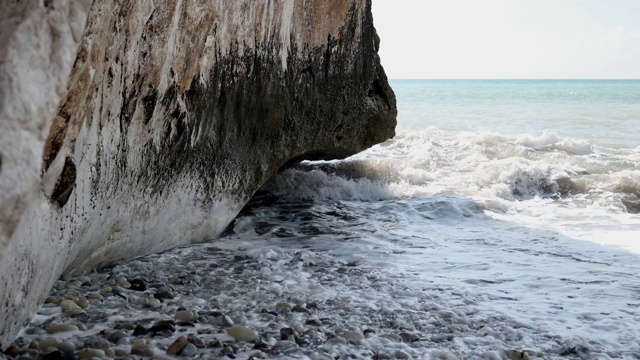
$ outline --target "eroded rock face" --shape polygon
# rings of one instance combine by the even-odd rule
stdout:
[[[394,136],[396,103],[377,55],[378,39],[371,19],[370,0],[188,1],[56,1],[4,1],[0,10],[0,206],[0,345],[7,345],[61,274],[84,271],[118,261],[218,236],[257,189],[285,163],[308,158],[333,158],[347,156]]]

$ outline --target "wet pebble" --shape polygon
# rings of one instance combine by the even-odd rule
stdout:
[[[121,330],[115,330],[113,331],[108,333],[106,339],[110,342],[116,344],[118,343],[120,339],[127,337],[127,333],[125,331]]]
[[[71,324],[64,323],[62,324],[56,324],[48,327],[46,331],[50,334],[73,331],[77,331],[79,330],[78,326]]]
[[[170,290],[160,289],[162,290],[158,290],[154,295],[154,298],[157,299],[164,299],[162,300],[170,299],[174,299],[174,294]]]
[[[176,355],[184,348],[188,341],[186,336],[181,336],[173,342],[167,349],[166,353],[170,355]]]
[[[109,348],[111,345],[108,341],[100,337],[91,337],[84,341],[84,347],[87,348],[101,349],[102,350]]]
[[[20,352],[20,348],[18,346],[14,345],[12,345],[5,349],[4,354],[10,357],[16,357],[18,356]]]
[[[67,341],[63,341],[57,345],[57,347],[59,350],[69,354],[73,354],[75,352],[76,348],[72,341],[66,340]]]
[[[102,301],[103,300],[103,296],[99,293],[90,293],[85,297],[90,300],[98,300]]]
[[[210,320],[210,323],[213,325],[223,327],[232,327],[234,324],[233,320],[228,316],[226,315],[220,315]]]
[[[197,347],[191,343],[187,343],[182,349],[179,353],[180,356],[188,357],[192,357],[196,354],[197,350]]]
[[[81,307],[76,304],[73,300],[69,299],[65,300],[64,300],[60,303],[60,307],[64,310],[78,310],[82,309]]]
[[[147,283],[142,279],[138,279],[140,278],[131,280],[130,285],[130,289],[136,291],[146,291],[148,287],[147,288]]]
[[[275,343],[275,344],[273,348],[279,351],[288,350],[293,348],[297,348],[298,346],[295,341],[287,340],[280,340]]]
[[[280,302],[275,305],[275,310],[277,313],[281,313],[291,311],[293,307],[291,304],[284,302]]]
[[[55,337],[49,336],[40,341],[38,345],[39,345],[40,348],[57,347],[61,342],[61,340]]]
[[[258,336],[256,331],[252,329],[246,327],[240,326],[232,327],[226,330],[227,334],[229,335],[238,341],[244,341],[248,342],[256,340]]]
[[[106,355],[104,351],[99,349],[86,348],[78,352],[78,358],[81,359],[88,359],[99,358],[101,359],[106,357]]]
[[[197,312],[188,310],[180,310],[182,311],[177,311],[175,315],[175,320],[183,322],[187,322],[195,320],[199,317],[198,316]]]
[[[345,339],[347,340],[354,341],[361,341],[365,339],[364,335],[358,332],[352,331],[342,331],[339,335]]]

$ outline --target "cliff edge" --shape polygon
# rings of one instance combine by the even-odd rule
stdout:
[[[372,23],[371,0],[273,0],[159,1],[23,0],[0,3],[0,349],[8,344],[38,307],[60,274],[86,271],[118,261],[218,236],[256,190],[285,164],[305,159],[341,158],[350,155],[394,136],[396,103],[377,54],[379,41]]]

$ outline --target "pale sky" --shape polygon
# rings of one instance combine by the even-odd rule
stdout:
[[[373,0],[374,24],[381,39],[380,57],[389,78],[442,78],[446,79],[501,78],[623,78],[640,79],[640,0]]]

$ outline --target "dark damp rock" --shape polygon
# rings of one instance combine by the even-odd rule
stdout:
[[[207,344],[206,344],[204,340],[200,338],[193,335],[190,335],[188,338],[188,342],[192,344],[198,348],[205,348]]]
[[[188,357],[192,357],[196,354],[197,350],[197,348],[194,344],[190,343],[187,343],[179,353],[179,356]]]
[[[279,340],[281,341],[277,341],[273,348],[275,350],[282,351],[287,350],[298,347],[296,343],[296,342],[288,340]]]
[[[336,325],[335,321],[329,318],[321,318],[320,321],[321,321],[323,325],[332,326],[336,326]]]
[[[222,315],[220,315],[210,320],[210,324],[217,326],[225,327],[226,328],[234,326],[234,322],[229,316],[220,314]]]
[[[303,338],[295,337],[295,342],[298,346],[302,347],[306,346],[310,344],[310,342]]]
[[[10,357],[16,357],[18,356],[20,352],[20,348],[18,346],[14,345],[11,346],[9,346],[6,350],[5,348],[4,354]]]
[[[152,349],[142,348],[132,348],[131,350],[131,354],[145,357],[153,357],[155,354],[153,350]]]
[[[155,323],[155,325],[170,325],[175,326],[176,324],[175,320],[169,319],[165,320],[160,320]]]
[[[132,336],[141,336],[146,334],[147,333],[147,329],[143,326],[142,325],[138,325],[134,328]]]
[[[323,325],[323,324],[320,320],[314,319],[308,319],[305,323],[305,325],[313,326],[318,327]]]
[[[218,348],[223,347],[222,341],[221,343],[220,340],[216,339],[214,339],[208,343],[207,346],[207,347],[212,348]]]
[[[253,349],[260,350],[267,350],[269,347],[270,346],[266,343],[260,340],[254,344]]]
[[[103,350],[108,348],[112,345],[108,341],[100,337],[92,337],[86,340],[85,339],[84,346],[86,348],[91,348]]]
[[[154,294],[154,298],[161,300],[167,300],[174,299],[174,294],[170,290],[162,289],[160,290],[159,290]]]
[[[147,333],[151,333],[154,336],[158,335],[163,336],[171,336],[176,330],[174,326],[169,324],[157,324],[148,329]]]
[[[220,355],[230,357],[228,358],[235,359],[236,357],[236,356],[233,350],[234,349],[229,346],[225,346],[220,352]]]
[[[280,339],[283,340],[289,340],[290,337],[293,336],[295,337],[295,333],[294,329],[290,328],[282,328],[280,331]]]
[[[126,332],[121,330],[115,330],[107,335],[107,340],[111,342],[112,343],[117,344],[120,339],[128,336]]]
[[[304,313],[310,313],[310,311],[308,309],[301,305],[295,305],[292,310],[293,312]]]
[[[371,329],[367,328],[369,329],[365,329],[363,333],[366,338],[368,338],[372,337],[375,333],[375,331]]]
[[[195,327],[195,325],[194,323],[189,321],[184,321],[186,322],[181,322],[177,324],[177,326],[184,327]]]
[[[42,359],[43,360],[73,360],[75,359],[74,355],[58,350],[49,353],[45,355]]]
[[[278,313],[274,311],[270,311],[266,309],[262,309],[261,312],[262,313],[269,314],[277,317],[278,315]]]
[[[415,334],[407,332],[401,332],[399,335],[402,340],[402,342],[409,343],[415,342],[420,340],[419,336]]]
[[[138,291],[146,291],[148,288],[147,284],[143,279],[137,278],[130,281],[130,285],[129,289],[131,290]]]

